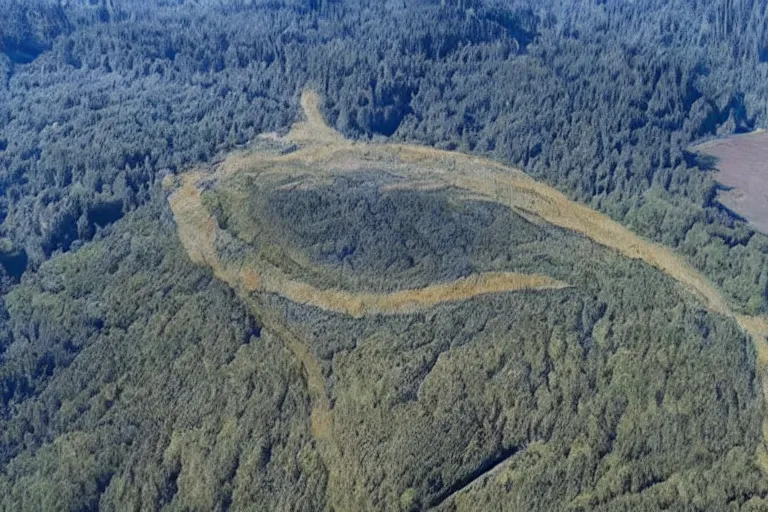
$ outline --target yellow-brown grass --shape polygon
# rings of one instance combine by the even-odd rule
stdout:
[[[255,152],[234,154],[219,165],[213,175],[222,181],[237,173],[245,172],[266,180],[276,177],[303,180],[310,174],[320,184],[329,176],[346,172],[383,168],[411,181],[384,186],[391,189],[406,188],[427,190],[449,187],[463,188],[467,195],[503,204],[531,219],[536,219],[577,232],[630,258],[642,260],[672,277],[684,288],[699,298],[710,311],[733,318],[754,341],[758,357],[758,369],[763,380],[764,391],[768,397],[766,373],[768,366],[768,321],[765,316],[748,316],[735,313],[717,288],[682,257],[665,246],[646,240],[604,215],[568,199],[564,194],[531,178],[521,171],[484,158],[425,147],[402,144],[367,144],[348,141],[325,124],[319,109],[319,96],[308,90],[301,96],[306,120],[296,124],[285,138],[299,145],[299,150],[285,155],[264,154]],[[183,176],[180,187],[170,198],[181,239],[193,260],[211,266],[218,277],[240,290],[258,290],[281,294],[295,301],[356,316],[372,313],[400,313],[452,300],[463,300],[479,294],[522,289],[561,288],[564,284],[544,276],[526,276],[508,273],[485,274],[462,280],[388,294],[353,293],[336,290],[320,290],[302,282],[289,279],[274,267],[233,269],[222,264],[216,255],[214,244],[217,226],[204,209],[196,183],[206,174],[196,171]],[[323,416],[324,403],[316,390],[319,411],[313,421],[314,434],[322,437],[331,427],[333,420]],[[765,447],[768,439],[768,422],[764,422],[764,441],[757,454],[758,464],[768,474],[768,452]],[[296,347],[292,350],[302,362],[308,374],[314,374],[311,356]],[[318,379],[312,386],[319,387]]]
[[[436,284],[421,288],[396,291],[391,293],[349,292],[338,289],[319,289],[305,282],[289,278],[278,268],[264,262],[259,269],[247,264],[239,266],[228,265],[219,258],[215,248],[215,241],[219,228],[202,203],[201,193],[194,184],[204,176],[199,173],[185,174],[181,187],[170,198],[170,203],[176,219],[181,240],[193,261],[210,266],[217,277],[236,289],[246,292],[254,291],[278,294],[298,303],[307,304],[321,309],[359,317],[369,314],[401,314],[437,305],[444,302],[465,300],[479,295],[520,290],[562,289],[567,284],[543,275],[506,272],[494,272],[478,274],[446,283]]]
[[[278,293],[295,302],[313,305],[322,309],[346,314],[357,318],[370,314],[398,314],[407,313],[434,306],[442,303],[466,300],[479,295],[522,290],[562,289],[566,284],[543,275],[532,275],[507,272],[492,272],[475,275],[450,282],[431,285],[422,288],[402,290],[390,293],[349,292],[335,289],[329,290],[321,290],[303,282],[277,277],[263,279],[261,283],[261,291]]]
[[[379,189],[383,192],[387,192],[404,190],[415,191],[434,191],[444,189],[446,188],[446,184],[442,182],[430,181],[404,181],[400,182],[384,183]]]
[[[326,124],[324,119],[320,111],[320,97],[316,92],[309,90],[305,90],[301,97],[301,105],[306,118],[304,121],[296,123],[288,134],[287,138],[298,143],[307,142],[316,144],[319,143],[341,143],[345,142],[343,137],[337,132]]]

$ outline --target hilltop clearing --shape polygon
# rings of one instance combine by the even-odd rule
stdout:
[[[298,167],[302,173],[311,168],[311,179],[387,164],[390,172],[402,175],[406,182],[399,187],[408,187],[407,182],[412,180],[417,188],[450,186],[465,190],[485,200],[497,202],[523,214],[539,218],[546,222],[581,234],[630,258],[642,260],[671,276],[689,291],[699,296],[711,311],[738,319],[742,327],[755,339],[758,350],[762,352],[768,325],[765,317],[736,315],[716,287],[672,250],[644,239],[602,214],[570,200],[560,192],[529,177],[521,171],[492,161],[460,153],[404,144],[371,144],[347,141],[325,124],[318,109],[319,99],[315,92],[308,90],[303,93],[301,103],[307,117],[288,133],[285,140],[301,144],[300,148],[287,154],[239,153],[224,160],[213,174],[202,172],[185,174],[182,178],[182,185],[171,197],[171,204],[176,215],[182,240],[194,260],[214,261],[209,238],[216,228],[213,219],[208,218],[194,199],[200,195],[199,184],[217,182],[239,173],[247,173],[263,179],[278,177],[294,178]]]
[[[448,301],[464,300],[482,294],[531,289],[555,289],[565,287],[565,283],[542,275],[505,272],[489,272],[410,290],[401,290],[390,293],[348,292],[340,289],[319,289],[305,282],[290,278],[278,266],[263,262],[258,266],[246,263],[230,264],[221,259],[216,250],[216,238],[222,236],[215,219],[208,215],[201,198],[199,189],[195,185],[206,175],[197,173],[189,173],[183,176],[183,186],[171,196],[171,205],[177,220],[180,235],[193,261],[209,265],[217,276],[234,288],[247,292],[276,293],[296,302],[309,304],[326,310],[340,312],[357,317],[373,313],[400,313],[434,305]]]
[[[169,197],[181,241],[193,261],[210,267],[216,276],[234,288],[267,330],[280,337],[302,367],[311,400],[312,432],[328,475],[326,499],[337,510],[376,510],[378,500],[399,500],[405,510],[464,503],[461,496],[482,493],[515,476],[518,467],[533,456],[554,462],[558,449],[546,444],[551,436],[533,427],[528,438],[485,424],[481,429],[466,418],[449,415],[451,436],[410,449],[411,439],[434,436],[432,416],[442,407],[439,394],[452,396],[454,379],[475,379],[465,357],[489,357],[484,350],[502,351],[501,366],[514,360],[514,344],[562,322],[557,310],[595,309],[595,318],[566,323],[552,331],[550,345],[563,335],[577,337],[583,351],[597,342],[601,350],[639,343],[614,340],[614,334],[676,325],[689,330],[697,305],[710,311],[718,332],[728,332],[728,322],[735,322],[755,341],[761,373],[766,366],[766,319],[734,313],[718,289],[670,249],[643,239],[604,215],[576,203],[519,170],[474,156],[411,145],[347,141],[323,123],[317,95],[308,90],[301,98],[306,117],[285,136],[263,135],[251,149],[228,156],[210,171],[202,169],[183,174]],[[596,504],[620,498],[613,484],[603,478],[595,483],[595,494],[570,498]],[[766,468],[765,441],[758,443],[758,462]],[[407,467],[400,467],[402,450],[414,450]],[[423,315],[442,318],[422,331]],[[643,387],[664,379],[647,371]],[[656,297],[639,307],[631,295]],[[488,307],[487,319],[477,327],[473,319]],[[646,335],[663,345],[667,335],[654,332]],[[687,304],[682,310],[662,303],[677,300]],[[386,460],[387,475],[370,458]],[[479,415],[493,414],[487,405],[477,405]],[[604,459],[609,466],[621,463],[615,454]],[[461,462],[452,461],[450,453],[465,453]],[[657,318],[670,307],[675,318]],[[521,422],[505,411],[503,422]],[[507,315],[518,317],[517,323],[504,324]],[[679,289],[660,296],[675,281]],[[460,393],[453,398],[458,405],[468,398]],[[605,310],[616,299],[625,306]],[[693,333],[673,339],[694,341]],[[423,428],[410,423],[421,416]],[[397,328],[401,317],[409,327]],[[448,329],[452,321],[465,326]]]

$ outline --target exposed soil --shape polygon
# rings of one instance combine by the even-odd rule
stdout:
[[[718,170],[715,179],[726,188],[718,193],[718,201],[727,208],[745,219],[756,229],[764,233],[768,233],[768,131],[758,131],[748,134],[742,134],[706,142],[692,148],[697,152],[717,158],[716,166]]]

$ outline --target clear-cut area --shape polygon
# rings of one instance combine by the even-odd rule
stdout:
[[[719,139],[715,139],[693,147],[696,152],[715,158],[714,164],[717,170],[715,178],[724,188],[718,192],[718,201],[727,208],[745,219],[754,227],[764,233],[768,233],[768,131],[758,131],[747,134],[741,134]]]

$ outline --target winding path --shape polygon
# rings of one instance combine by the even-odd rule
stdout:
[[[297,144],[298,150],[285,154],[241,153],[230,155],[213,172],[195,171],[183,175],[170,200],[181,240],[193,261],[210,266],[218,277],[240,292],[260,291],[280,294],[291,300],[358,317],[368,314],[399,314],[449,301],[463,300],[486,293],[531,289],[558,289],[567,285],[546,276],[509,273],[486,273],[448,283],[385,294],[355,293],[338,290],[320,290],[307,283],[290,279],[276,267],[256,268],[223,264],[214,248],[219,229],[201,202],[201,188],[207,182],[226,179],[234,174],[243,173],[265,177],[296,177],[300,183],[362,169],[386,168],[406,180],[397,187],[430,188],[455,187],[477,197],[505,205],[522,214],[581,234],[632,259],[640,259],[671,276],[684,288],[699,298],[709,311],[733,318],[752,339],[758,355],[757,367],[763,383],[763,391],[768,397],[768,319],[764,316],[749,316],[735,313],[718,289],[681,256],[664,246],[644,239],[605,215],[572,201],[555,189],[532,179],[520,170],[486,159],[464,154],[405,144],[372,144],[349,141],[325,124],[319,109],[320,99],[313,91],[305,91],[301,98],[306,119],[298,123],[283,139],[273,135],[267,137]],[[334,480],[339,478],[336,468],[338,447],[333,442],[333,419],[324,379],[318,363],[306,345],[270,317],[264,324],[283,339],[304,367],[313,403],[312,428],[329,469],[329,500],[340,510],[347,508]],[[506,458],[440,500],[442,504],[504,469]],[[768,475],[768,454],[765,438],[756,455],[760,466]],[[768,436],[768,422],[764,422],[764,435]]]

